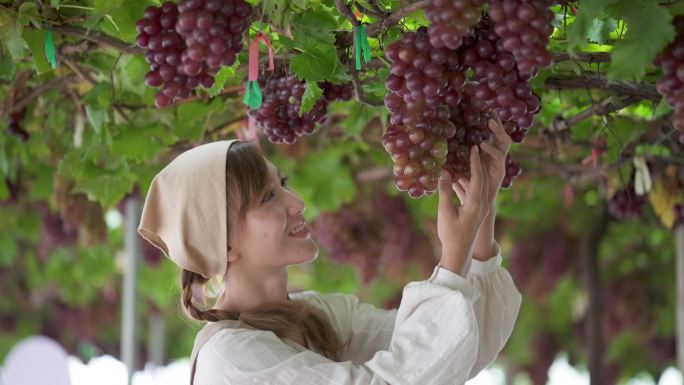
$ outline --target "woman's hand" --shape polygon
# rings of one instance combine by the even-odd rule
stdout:
[[[469,266],[472,255],[475,238],[488,210],[486,191],[489,191],[489,181],[487,175],[483,170],[483,165],[477,146],[472,146],[470,153],[470,182],[465,192],[469,198],[459,206],[453,203],[454,184],[448,172],[443,171],[438,181],[439,197],[437,223],[438,236],[442,245],[442,254],[440,265],[455,273],[464,275]]]
[[[496,214],[495,203],[501,183],[506,174],[505,165],[506,156],[512,141],[509,135],[506,133],[497,113],[493,111],[494,119],[490,119],[488,123],[489,128],[492,130],[492,134],[488,140],[481,143],[482,149],[486,154],[483,158],[483,162],[487,175],[492,182],[487,193],[487,200],[488,214],[481,226],[476,237],[474,247],[473,258],[481,261],[485,261],[495,256],[497,251],[495,237],[495,216]],[[460,178],[453,186],[462,204],[466,203],[469,197],[469,182],[464,178]]]

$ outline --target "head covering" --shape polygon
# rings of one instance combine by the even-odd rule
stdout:
[[[208,278],[218,275],[224,275],[227,267],[228,239],[227,231],[226,158],[230,146],[239,140],[228,140],[204,144],[184,152],[176,158],[154,177],[146,197],[138,232],[144,238],[158,248],[168,257],[179,266]]]

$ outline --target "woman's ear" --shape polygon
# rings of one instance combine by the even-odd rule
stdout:
[[[228,263],[237,261],[239,258],[239,253],[237,249],[228,245],[228,251],[227,255]]]

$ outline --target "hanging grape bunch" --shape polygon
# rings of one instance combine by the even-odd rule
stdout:
[[[425,14],[427,18],[431,23],[428,29],[430,42],[433,46],[438,48],[445,47],[453,50],[459,48],[464,37],[472,33],[472,27],[481,19],[481,10],[484,0],[431,0],[425,10]]]
[[[326,115],[329,102],[350,100],[352,96],[353,86],[349,84],[336,85],[328,82],[320,83],[324,93],[314,104],[313,108],[300,116],[299,112],[306,87],[306,84],[294,75],[289,76],[279,69],[283,66],[278,65],[276,70],[264,81],[260,81],[263,89],[264,100],[258,109],[249,109],[249,115],[255,118],[258,127],[262,128],[269,141],[273,143],[286,144],[293,144],[299,136],[314,134],[316,123],[322,122]]]
[[[139,34],[136,41],[139,46],[148,50],[145,55],[151,69],[145,77],[146,86],[161,88],[155,97],[155,105],[160,108],[189,97],[194,89],[201,85],[207,89],[214,84],[214,76],[220,68],[221,64],[229,66],[234,63],[236,55],[243,50],[242,36],[249,26],[252,8],[242,0],[183,0],[177,5],[169,0],[158,7],[150,6],[145,10],[144,17],[135,24]]]
[[[674,109],[672,119],[673,126],[680,130],[679,141],[684,145],[684,16],[679,15],[675,18],[674,23],[677,33],[675,40],[662,52],[656,57],[655,64],[661,66],[664,75],[658,80],[656,84],[658,92],[665,97],[668,104]]]
[[[458,52],[444,48],[436,48],[431,45],[427,27],[421,27],[415,32],[403,33],[401,39],[386,47],[386,56],[392,63],[386,82],[388,92],[385,98],[385,105],[390,112],[390,126],[383,137],[383,145],[394,161],[393,171],[396,177],[396,184],[399,190],[406,191],[414,198],[433,193],[437,187],[437,180],[446,159],[447,151],[447,140],[456,134],[456,126],[449,121],[450,113],[450,106],[457,106],[461,99],[461,92],[466,79],[459,66]]]
[[[523,75],[530,75],[536,73],[537,68],[548,68],[553,62],[552,56],[546,47],[553,29],[551,23],[554,18],[554,14],[550,9],[553,0],[490,0],[488,13],[495,25],[495,32],[503,41],[503,48],[514,55],[519,73]]]

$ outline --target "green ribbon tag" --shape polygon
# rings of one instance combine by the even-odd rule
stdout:
[[[55,48],[52,35],[52,31],[48,30],[46,33],[45,48],[45,52],[47,59],[51,65],[53,69],[57,68],[57,62],[55,54]]]
[[[243,103],[248,106],[252,109],[257,109],[261,107],[262,103],[262,92],[258,83],[255,79],[248,81],[243,100]]]
[[[355,66],[356,70],[361,70],[361,57],[363,53],[364,63],[369,63],[371,59],[371,52],[365,28],[362,24],[355,26],[356,31],[355,36],[355,60],[356,58]]]

